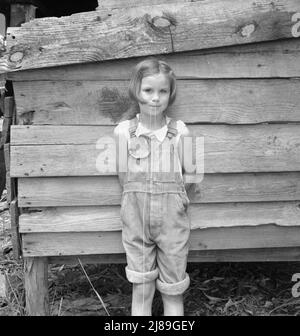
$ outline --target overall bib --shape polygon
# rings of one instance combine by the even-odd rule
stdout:
[[[133,283],[143,283],[156,280],[156,287],[160,292],[170,295],[182,294],[189,286],[190,280],[186,272],[187,258],[189,248],[190,222],[186,212],[189,202],[184,186],[180,161],[175,140],[177,134],[176,121],[171,119],[168,124],[168,133],[161,143],[155,136],[147,137],[142,135],[137,138],[135,133],[139,122],[136,118],[130,120],[129,129],[130,139],[128,145],[127,164],[128,168],[124,179],[122,200],[121,202],[122,238],[127,260],[126,273],[127,279]]]

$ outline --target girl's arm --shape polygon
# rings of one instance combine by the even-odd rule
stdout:
[[[193,154],[193,146],[188,145],[191,141],[192,134],[185,124],[183,122],[179,121],[179,132],[180,136],[179,138],[178,149],[179,157],[182,169],[183,177],[185,185],[185,189],[188,191],[192,185],[193,183],[187,181],[187,180],[186,176],[192,174],[196,172],[196,168],[195,167],[195,171],[191,171],[191,165],[187,165],[192,162]],[[185,146],[184,144],[186,140],[187,141]]]
[[[121,149],[120,148],[120,144],[127,144],[127,140],[126,136],[122,130],[122,125],[121,127],[120,124],[114,129],[114,136],[116,144],[116,171],[118,175],[121,186],[123,186],[124,182],[125,172],[120,172],[120,167],[121,165],[119,161],[122,158],[124,153],[120,153]]]

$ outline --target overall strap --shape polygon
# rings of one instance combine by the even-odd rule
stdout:
[[[168,124],[167,126],[168,128],[167,135],[170,140],[172,137],[176,137],[176,136],[178,132],[176,125],[177,127],[177,121],[173,119],[171,119]],[[135,137],[135,133],[138,126],[138,121],[137,117],[135,117],[129,121],[129,132],[130,138],[131,138]]]
[[[173,119],[171,119],[168,124],[168,129],[167,136],[170,140],[172,137],[176,137],[176,136],[178,132],[177,127],[176,127],[177,125],[177,121]]]
[[[131,138],[135,137],[135,133],[138,126],[138,121],[137,117],[135,117],[129,121],[129,132],[130,138]]]

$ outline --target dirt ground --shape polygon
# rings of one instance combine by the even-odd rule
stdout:
[[[270,263],[192,263],[188,265],[188,270],[191,280],[191,285],[184,295],[185,305],[185,315],[192,316],[207,316],[211,315],[230,316],[300,315],[300,298],[293,297],[292,288],[295,283],[291,281],[293,274],[300,273],[300,262],[274,262]],[[94,316],[104,315],[119,316],[129,316],[131,301],[131,285],[126,279],[123,265],[83,265],[86,275],[81,266],[72,267],[67,265],[49,265],[49,299],[51,315]],[[0,284],[0,316],[13,316],[26,315],[25,308],[25,298],[23,282],[23,268],[22,261],[13,260],[9,223],[10,217],[4,202],[2,202],[0,208],[0,282],[4,281],[6,289]],[[153,305],[153,316],[162,316],[162,304],[160,296],[156,292]]]

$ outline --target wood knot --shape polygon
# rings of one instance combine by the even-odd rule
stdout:
[[[159,31],[170,31],[171,28],[176,28],[177,24],[178,24],[176,18],[172,13],[164,11],[161,16],[157,16],[150,19],[150,17],[148,17],[148,22],[153,29]]]
[[[163,28],[170,27],[172,23],[171,23],[169,19],[164,17],[155,17],[152,19],[152,23],[155,27],[159,28]]]
[[[20,51],[16,51],[18,52],[15,52],[11,55],[10,56],[9,60],[12,62],[16,63],[21,62],[24,56],[24,53]]]
[[[255,24],[251,23],[251,24],[246,25],[242,27],[241,26],[240,33],[243,37],[250,37],[250,35],[254,32],[256,27],[255,28]]]

